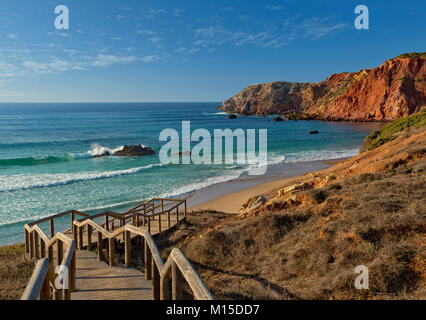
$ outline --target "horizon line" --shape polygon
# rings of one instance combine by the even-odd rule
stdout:
[[[8,103],[13,104],[21,104],[42,103],[50,104],[61,103],[70,103],[68,104],[75,103],[221,103],[221,101],[137,101],[133,102],[123,101],[74,101],[76,102],[70,101],[34,101],[30,102],[20,101],[9,101],[11,102],[3,101],[5,102],[0,101],[0,104],[4,104]]]

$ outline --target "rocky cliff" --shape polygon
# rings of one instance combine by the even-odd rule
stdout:
[[[426,104],[426,87],[425,83],[426,69],[425,63],[426,53],[414,53],[401,55],[393,59],[388,60],[378,67],[373,69],[367,69],[356,72],[334,74],[322,82],[316,83],[273,82],[264,84],[251,85],[233,97],[223,102],[221,109],[227,112],[243,114],[286,114],[290,118],[330,120],[369,121],[390,121],[420,111]]]

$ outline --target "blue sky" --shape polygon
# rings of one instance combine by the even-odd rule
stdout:
[[[250,84],[274,81],[318,82],[335,72],[352,71],[378,66],[387,59],[406,52],[425,51],[426,15],[424,1],[339,0],[321,1],[288,0],[254,1],[173,1],[123,0],[117,1],[91,0],[57,1],[35,0],[0,1],[0,102],[103,102],[200,101],[221,101],[235,94]],[[354,26],[354,8],[360,4],[368,5],[370,15],[370,30],[356,30]],[[54,8],[62,4],[68,6],[70,13],[70,30],[56,30]]]

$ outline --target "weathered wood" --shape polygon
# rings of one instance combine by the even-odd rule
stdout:
[[[59,240],[56,242],[57,246],[57,264],[59,267],[62,263],[63,257],[63,242]]]
[[[155,300],[160,300],[160,275],[154,259],[151,259],[152,279],[152,299]]]
[[[34,232],[34,246],[35,258],[38,259],[40,258],[39,241],[39,236],[37,232]]]
[[[54,219],[50,219],[50,233],[52,238],[53,238],[55,233],[54,230],[55,229],[54,226]]]
[[[67,215],[73,212],[83,217],[89,217],[89,215],[75,210],[70,210],[65,212],[57,214],[44,218],[34,221],[28,224],[30,226],[31,226],[45,222],[50,220],[59,218]]]
[[[80,226],[78,229],[78,233],[79,241],[78,239],[79,247],[78,247],[81,251],[83,248],[83,244],[84,246],[83,239],[84,226]]]
[[[98,255],[98,261],[102,261],[103,259],[103,251],[102,253],[103,247],[103,243],[102,234],[101,232],[97,232],[98,238],[97,243],[98,249],[97,247]]]
[[[69,288],[55,291],[54,298],[59,299],[68,299],[75,290],[76,275],[75,248],[78,241],[79,248],[83,248],[83,230],[87,224],[87,234],[86,238],[88,252],[92,246],[92,233],[97,230],[98,260],[102,258],[103,241],[107,241],[110,269],[115,263],[115,246],[122,233],[125,249],[125,265],[130,266],[132,244],[131,242],[132,234],[136,234],[136,238],[144,240],[145,279],[152,280],[152,299],[168,299],[170,290],[170,280],[172,280],[172,299],[181,299],[183,295],[184,279],[188,283],[196,299],[213,299],[213,297],[195,270],[180,250],[173,249],[166,263],[164,263],[157,247],[151,236],[150,232],[159,233],[164,229],[162,215],[167,213],[167,228],[172,227],[172,221],[173,210],[176,209],[176,222],[179,221],[179,206],[184,205],[183,214],[186,218],[186,200],[168,199],[177,203],[164,211],[166,199],[152,199],[151,202],[147,202],[136,211],[122,214],[107,212],[99,214],[73,222],[72,230],[76,241],[71,240],[61,232],[49,239],[37,225],[33,227],[25,226],[27,249],[32,256],[39,255],[46,256],[45,249],[49,250],[47,255],[53,258],[53,244],[57,245],[57,257],[58,265],[63,265],[69,269],[68,280]],[[93,218],[105,216],[105,224],[102,226],[94,222]],[[143,228],[138,228],[140,215],[142,218],[142,224],[148,224],[148,231]],[[156,209],[161,207],[161,211],[156,213]],[[40,247],[40,253],[35,249]],[[67,248],[64,253],[64,244]]]
[[[151,280],[151,275],[152,277],[151,270],[151,262],[152,256],[151,251],[149,247],[149,245],[146,239],[145,238],[144,245],[144,256],[145,274],[145,280]]]
[[[78,239],[79,239],[78,233],[78,229],[79,227],[75,224],[74,223],[72,227],[73,229],[73,237],[76,243],[77,248],[79,248],[79,243]]]
[[[73,292],[76,290],[76,254],[75,250],[73,250],[73,254],[71,262],[70,271],[71,275],[69,284],[70,286],[70,291]]]
[[[163,300],[169,300],[169,277],[160,277],[160,299]]]
[[[74,212],[71,212],[70,216],[70,220],[71,226],[73,226],[75,218]],[[74,232],[74,229],[72,229],[72,232]]]
[[[44,280],[43,283],[42,287],[40,291],[40,297],[39,295],[40,300],[51,300],[52,297],[51,294],[49,280],[49,274],[50,266],[49,266]]]
[[[36,300],[39,296],[45,283],[45,280],[48,274],[49,268],[49,259],[46,258],[39,260],[31,277],[26,287],[22,296],[21,295],[21,300]],[[45,293],[43,289],[43,297],[45,297]]]
[[[24,227],[25,243],[25,253],[28,258],[29,258],[30,248],[30,244],[29,233],[27,229],[25,228]]]
[[[41,258],[45,258],[46,256],[46,245],[44,240],[42,239],[41,238],[40,245],[40,254]]]
[[[180,249],[174,248],[171,253],[172,258],[174,262],[181,272],[183,277],[184,277],[194,294],[194,297],[198,300],[213,300],[214,298],[202,279],[192,265],[187,259]]]
[[[34,251],[34,236],[35,232],[33,231],[29,233],[30,245],[30,259],[34,259],[35,254]]]
[[[125,263],[126,267],[130,267],[131,263],[131,236],[130,231],[125,231]]]
[[[176,262],[173,262],[172,267],[172,300],[182,300],[183,296],[183,284],[184,286],[183,278],[180,271],[178,265],[177,267]]]
[[[109,264],[111,267],[115,265],[115,245],[114,240],[115,239],[111,238],[109,240],[108,238],[109,246]]]
[[[92,227],[91,225],[87,225],[87,251],[91,251],[92,245]]]

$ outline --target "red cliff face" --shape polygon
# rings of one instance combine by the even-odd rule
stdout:
[[[250,86],[235,96],[225,101],[222,106],[223,111],[245,114],[269,114],[294,112],[302,118],[306,118],[326,120],[381,121],[393,120],[420,111],[426,104],[426,87],[425,82],[426,68],[425,64],[426,53],[408,54],[387,61],[375,69],[366,69],[358,72],[334,74],[320,83],[300,83],[278,82]]]

